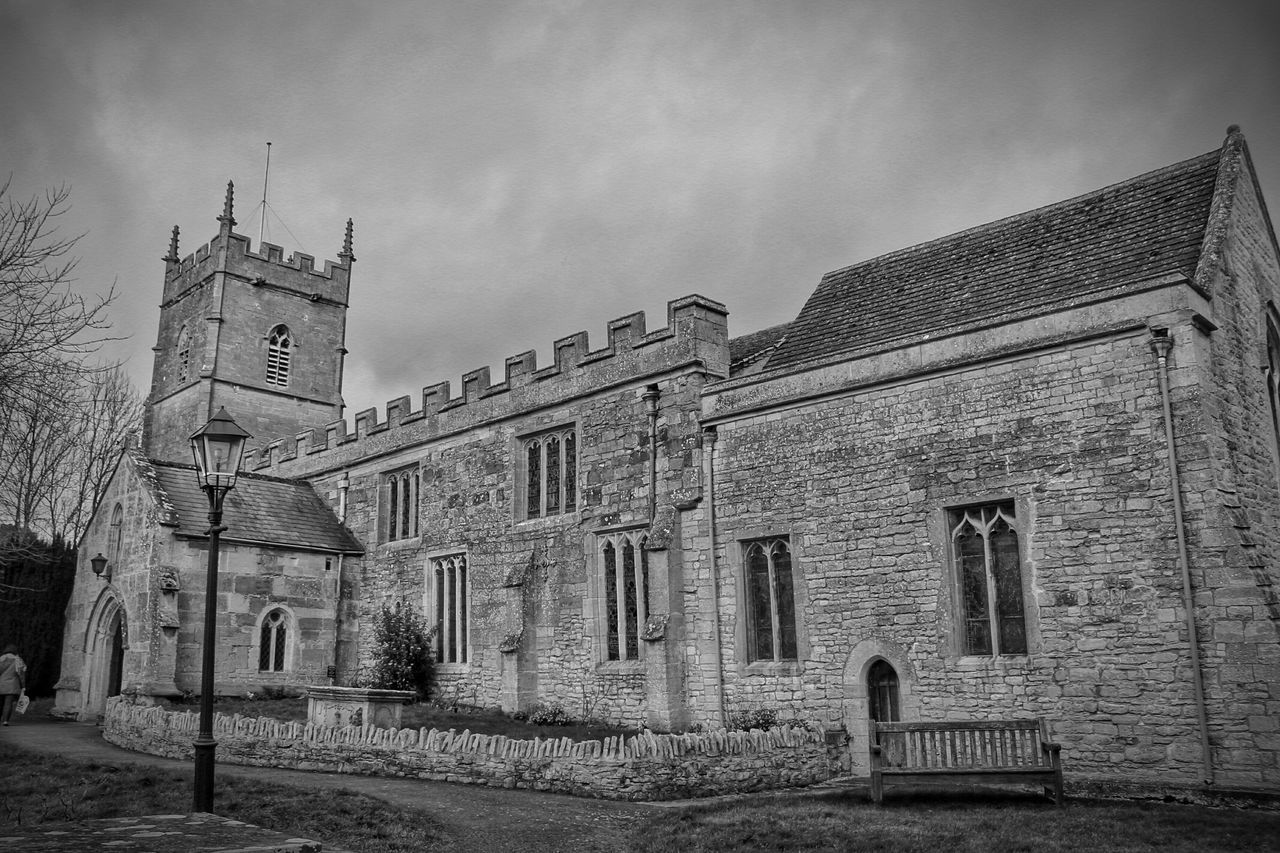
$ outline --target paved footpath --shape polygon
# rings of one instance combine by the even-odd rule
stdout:
[[[618,841],[635,821],[654,814],[658,808],[673,806],[586,799],[557,794],[428,781],[218,764],[217,773],[316,789],[345,789],[360,792],[400,806],[421,810],[431,815],[452,838],[441,848],[462,853],[537,853],[618,849]],[[191,763],[121,749],[102,740],[100,727],[89,723],[56,722],[30,718],[15,719],[14,725],[0,730],[0,737],[32,750],[60,755],[68,758],[110,764],[130,763],[174,769],[191,769]]]

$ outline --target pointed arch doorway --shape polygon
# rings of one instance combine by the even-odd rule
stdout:
[[[897,722],[901,720],[901,708],[900,687],[897,672],[889,662],[883,659],[878,659],[870,667],[867,674],[868,715],[872,722]]]
[[[90,620],[86,642],[84,703],[79,716],[83,720],[93,720],[104,712],[107,699],[122,692],[124,676],[124,655],[127,648],[128,631],[125,611],[119,599],[109,591],[104,591],[95,608],[95,617]]]

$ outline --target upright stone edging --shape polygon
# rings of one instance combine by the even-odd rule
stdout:
[[[428,779],[511,788],[525,788],[617,800],[665,800],[801,786],[829,779],[839,772],[838,763],[829,756],[823,733],[788,726],[764,731],[622,736],[577,743],[566,738],[521,740],[454,730],[332,727],[215,713],[214,728],[219,763]],[[120,698],[109,699],[104,720],[104,739],[123,748],[175,758],[189,758],[198,728],[198,714],[132,705]]]

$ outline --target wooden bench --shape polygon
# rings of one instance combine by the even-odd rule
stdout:
[[[1045,794],[1061,806],[1063,802],[1063,790],[1060,745],[1049,741],[1045,721],[1033,720],[994,720],[966,722],[871,722],[871,795],[874,802],[882,803],[885,782],[935,783],[950,778],[962,778],[974,782],[1006,783],[1019,782],[1043,783]]]

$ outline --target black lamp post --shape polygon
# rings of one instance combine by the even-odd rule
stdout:
[[[212,813],[213,801],[215,750],[216,743],[213,736],[214,647],[216,643],[217,583],[220,533],[225,530],[221,523],[224,497],[235,485],[248,433],[235,424],[224,408],[220,408],[216,415],[203,427],[190,437],[200,488],[206,493],[209,503],[209,547],[203,640],[200,722],[199,732],[194,744],[195,779],[194,790],[194,811]]]

